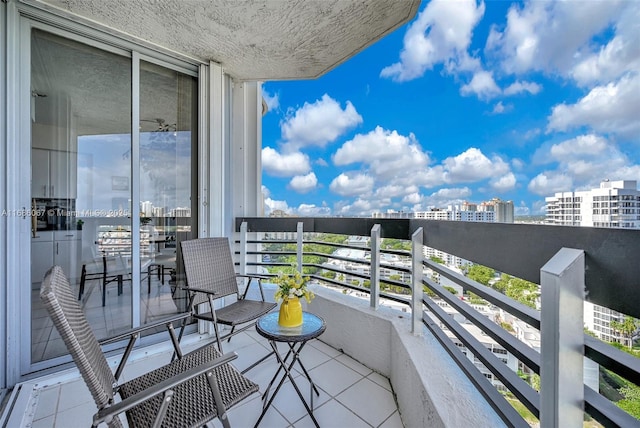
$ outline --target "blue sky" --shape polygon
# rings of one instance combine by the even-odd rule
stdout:
[[[265,82],[262,91],[270,110],[263,118],[263,188],[266,214],[277,208],[301,216],[370,216],[372,212],[425,210],[469,201],[478,203],[496,197],[514,202],[517,215],[544,214],[544,198],[557,192],[597,187],[602,179],[640,180],[640,1],[568,1],[564,2],[446,1],[423,2],[414,20],[316,80]]]

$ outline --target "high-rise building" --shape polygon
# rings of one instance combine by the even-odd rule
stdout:
[[[487,212],[495,212],[495,222],[504,223],[514,223],[514,206],[512,201],[504,201],[498,198],[494,198],[489,201],[482,203],[477,207],[478,211]]]
[[[552,197],[546,197],[546,224],[559,225],[612,228],[640,228],[640,192],[637,187],[637,180],[627,180],[613,181],[605,180],[600,183],[600,187],[589,190],[557,193]],[[615,341],[627,346],[629,340],[610,326],[612,321],[620,322],[624,320],[624,315],[616,311],[584,301],[584,322],[586,327],[602,340],[607,341]]]
[[[153,215],[153,217],[164,217],[165,215],[165,211],[164,207],[153,207],[152,211]]]
[[[140,212],[145,215],[143,216],[150,217],[153,215],[153,205],[151,201],[141,201],[140,204]]]
[[[175,208],[170,210],[170,216],[173,217],[190,217],[191,215],[191,209],[188,207],[177,207]]]
[[[600,183],[600,187],[589,190],[556,193],[553,197],[546,197],[546,223],[554,225],[582,226],[612,228],[640,228],[640,192],[637,187],[637,180],[627,180],[613,181],[605,180]]]

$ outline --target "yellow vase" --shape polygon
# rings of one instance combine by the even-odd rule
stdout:
[[[285,298],[281,304],[279,313],[278,324],[284,327],[294,327],[302,325],[302,307],[301,303],[297,297],[292,298]]]

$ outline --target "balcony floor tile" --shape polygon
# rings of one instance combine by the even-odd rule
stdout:
[[[320,396],[314,396],[314,414],[323,428],[366,427],[403,428],[388,379],[374,372],[317,339],[309,342],[303,350],[301,358],[320,392]],[[32,427],[53,427],[88,426],[96,410],[87,387],[79,377],[66,382],[49,384],[36,391],[37,406],[33,412]],[[261,428],[313,427],[312,421],[290,382],[286,380],[260,425]],[[246,376],[260,385],[260,394],[256,394],[227,412],[232,426],[247,427],[254,425],[262,410],[262,395],[278,366],[273,356],[248,372]],[[230,343],[224,343],[225,352],[233,350],[239,355],[233,364],[241,370],[269,351],[268,343],[251,329],[234,337]],[[168,352],[137,359],[128,364],[122,380],[130,379],[159,365],[166,364],[172,355]],[[295,369],[292,373],[305,399],[309,400],[310,386],[308,380]],[[222,427],[217,419],[209,425],[216,427]],[[122,416],[122,421],[126,427],[126,418]]]

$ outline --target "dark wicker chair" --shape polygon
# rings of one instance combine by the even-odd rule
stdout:
[[[184,314],[163,321],[169,330],[178,358],[169,364],[120,385],[116,382],[141,331],[158,325],[141,327],[121,336],[109,339],[109,343],[129,338],[129,343],[114,376],[91,329],[60,267],[55,266],[45,275],[40,294],[43,302],[74,360],[98,407],[98,412],[94,415],[92,427],[104,423],[111,427],[119,427],[123,425],[118,415],[124,412],[130,427],[193,427],[200,426],[217,417],[225,428],[230,426],[226,413],[227,409],[258,390],[258,386],[240,374],[229,362],[238,356],[233,353],[221,355],[213,345],[203,347],[183,356],[173,329],[173,322],[181,321],[190,315]],[[114,404],[114,394],[119,394],[123,400]]]
[[[253,326],[258,318],[276,307],[276,303],[265,301],[261,280],[269,278],[257,275],[244,275],[236,274],[230,248],[229,239],[217,237],[188,240],[180,242],[187,281],[187,291],[191,294],[189,307],[194,318],[209,321],[213,323],[220,352],[222,352],[222,346],[221,341],[245,330]],[[247,292],[253,280],[257,280],[262,300],[254,300],[246,299]],[[235,294],[238,300],[219,309],[214,309],[214,300]],[[232,326],[230,333],[220,338],[217,324]],[[248,278],[249,282],[243,294],[239,293],[238,278]],[[201,303],[208,303],[209,311],[200,313],[198,309]],[[248,324],[236,330],[237,325]]]

